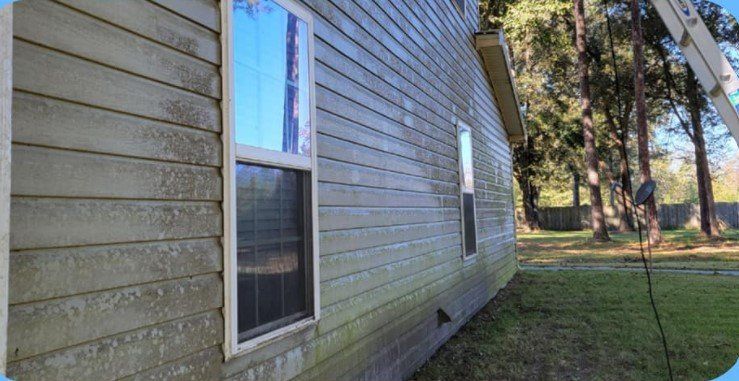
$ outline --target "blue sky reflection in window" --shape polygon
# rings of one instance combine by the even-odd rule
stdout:
[[[306,23],[277,4],[268,0],[235,0],[234,5],[234,91],[236,143],[305,156],[310,156],[310,132],[308,30]]]

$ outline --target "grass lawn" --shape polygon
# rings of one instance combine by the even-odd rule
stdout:
[[[665,363],[659,336],[648,299],[644,275],[639,273],[590,271],[532,272],[523,271],[491,302],[434,355],[414,376],[417,380],[667,380]],[[737,300],[739,277],[690,275],[657,273],[655,277],[656,298],[670,347],[673,367],[677,380],[707,380],[722,374],[734,364],[739,354],[739,304]]]
[[[521,264],[573,266],[571,265],[590,266],[606,265],[626,267],[641,266],[637,233],[611,234],[612,242],[604,243],[597,243],[592,240],[592,231],[561,232],[544,231],[538,233],[518,234],[518,258]],[[654,268],[703,269],[713,270],[720,269],[739,270],[739,229],[723,231],[723,240],[713,241],[700,237],[698,230],[671,230],[663,232],[665,242],[652,249]]]

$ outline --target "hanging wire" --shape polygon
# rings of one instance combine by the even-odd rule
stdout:
[[[623,104],[621,92],[620,78],[618,70],[616,55],[609,9],[610,5],[608,0],[603,0],[610,46],[611,59],[614,73],[614,83],[616,91],[618,114],[619,119],[623,119]],[[630,184],[629,189],[632,190],[631,181],[631,176],[628,158],[628,152],[626,147],[627,131],[621,126],[622,128],[619,135],[621,155],[626,162],[626,166],[627,176]],[[622,186],[621,192],[622,204],[624,207],[624,211],[627,215],[631,219],[629,208],[626,199],[625,191]],[[636,214],[636,210],[632,211]]]
[[[638,214],[636,205],[634,202],[633,187],[629,187],[631,202],[636,221],[637,222],[641,257],[647,278],[648,290],[651,305],[660,333],[670,381],[674,380],[666,337],[661,322],[658,310],[654,298],[650,267],[648,266],[643,243],[642,226]],[[619,117],[622,117],[623,103],[621,96],[620,85],[613,35],[609,10],[610,7],[609,0],[603,0],[606,15],[607,27],[610,44],[611,57],[614,73],[614,81],[616,88]],[[627,174],[629,181],[631,181],[631,175],[630,166],[626,149],[626,131],[621,129],[621,148],[625,154],[623,155]],[[652,257],[651,242],[648,221],[647,224],[647,249],[649,254],[650,262]],[[626,199],[625,191],[622,185],[621,190],[624,208],[627,209]],[[645,217],[648,211],[644,205]],[[655,197],[651,195],[648,197]]]

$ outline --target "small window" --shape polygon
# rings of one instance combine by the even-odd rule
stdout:
[[[451,0],[455,7],[462,17],[464,17],[466,13],[466,0]]]
[[[467,125],[460,123],[458,127],[459,162],[460,184],[460,194],[463,242],[463,252],[465,257],[476,254],[477,250],[475,198],[474,187],[473,153],[472,146],[471,129]]]
[[[290,0],[224,0],[226,36],[224,66],[224,86],[227,96],[224,102],[224,165],[226,172],[224,184],[224,208],[225,222],[227,338],[228,355],[232,355],[271,339],[288,333],[318,319],[318,261],[315,130],[314,90],[312,41],[313,35],[311,14]]]

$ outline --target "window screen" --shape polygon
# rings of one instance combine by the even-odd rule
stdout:
[[[310,289],[308,251],[310,238],[306,236],[308,222],[305,216],[310,214],[305,201],[306,187],[304,172],[238,163],[236,169],[237,193],[237,207],[238,321],[239,341],[245,340],[306,317],[309,313]]]

